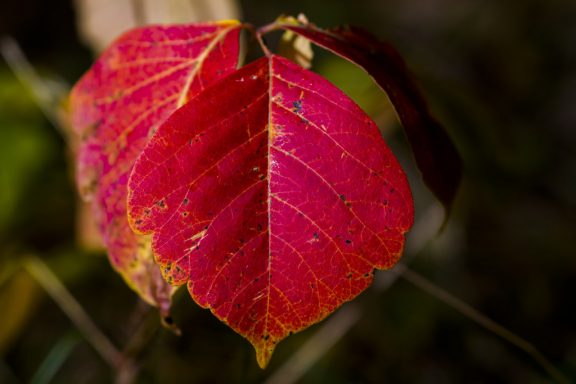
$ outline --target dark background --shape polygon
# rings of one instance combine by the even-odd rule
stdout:
[[[529,341],[571,379],[576,379],[576,76],[576,2],[555,0],[452,0],[290,1],[240,0],[244,19],[260,26],[283,14],[305,13],[311,21],[326,27],[349,23],[359,25],[395,45],[404,56],[429,101],[432,110],[452,136],[464,160],[465,176],[451,219],[441,236],[427,244],[410,262],[410,267]],[[43,290],[18,265],[25,255],[33,254],[45,260],[99,326],[118,347],[126,344],[139,317],[138,299],[109,265],[101,252],[87,252],[78,247],[75,236],[76,199],[65,142],[36,107],[30,95],[0,59],[0,383],[49,382],[101,383],[113,381],[114,373]],[[370,289],[357,299],[362,311],[360,321],[305,374],[302,383],[543,383],[552,381],[531,357],[422,290],[401,280],[383,292]],[[184,293],[176,299],[174,318],[185,334],[179,338],[164,330],[156,330],[139,353],[140,370],[137,383],[223,382],[260,382],[279,367],[320,327],[315,326],[281,343],[266,372],[257,367],[251,345],[196,305]],[[0,36],[8,34],[17,40],[35,68],[44,75],[72,85],[91,64],[93,55],[78,39],[72,1],[0,0]],[[407,170],[413,187],[418,221],[435,202],[420,181],[399,127],[380,114],[387,106],[367,76],[342,61],[317,51],[316,68],[343,88],[382,124],[386,137]]]

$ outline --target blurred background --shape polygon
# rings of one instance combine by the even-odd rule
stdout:
[[[396,46],[408,62],[434,113],[450,133],[465,162],[464,179],[452,214],[443,232],[435,237],[443,213],[420,180],[402,132],[385,97],[364,73],[342,60],[315,49],[314,69],[341,87],[375,119],[409,175],[417,208],[416,227],[409,237],[405,259],[410,268],[532,343],[571,380],[576,380],[576,12],[576,2],[557,0],[363,0],[222,1],[0,0],[0,37],[12,36],[53,95],[62,95],[89,67],[98,49],[126,26],[149,21],[164,22],[237,17],[261,26],[281,15],[303,13],[322,28],[349,23],[359,25]],[[554,382],[532,357],[429,294],[391,273],[379,272],[375,286],[364,293],[335,321],[329,319],[281,342],[267,370],[258,369],[252,347],[181,292],[175,298],[174,321],[184,332],[180,338],[158,326],[158,315],[146,308],[110,267],[104,252],[79,239],[77,219],[79,211],[66,141],[40,110],[31,91],[20,82],[5,61],[0,60],[0,383],[93,383],[122,382],[117,370],[108,364],[23,265],[32,256],[44,261],[111,342],[135,362],[127,376],[139,383],[253,383],[262,381],[316,383],[543,383]],[[296,353],[313,350],[317,341],[318,359],[306,354],[298,375],[286,373]],[[316,333],[331,325],[333,332]],[[335,344],[322,349],[327,340]]]

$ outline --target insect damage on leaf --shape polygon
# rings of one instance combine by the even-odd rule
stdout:
[[[413,203],[406,177],[371,119],[343,93],[321,77],[281,57],[272,55],[255,61],[207,88],[167,119],[154,134],[136,162],[128,183],[128,212],[130,224],[139,234],[152,234],[153,249],[166,279],[177,285],[186,284],[193,299],[250,341],[255,346],[259,366],[266,366],[277,343],[287,336],[321,320],[345,302],[354,298],[371,283],[374,269],[388,269],[399,259],[404,243],[404,234],[413,223]]]

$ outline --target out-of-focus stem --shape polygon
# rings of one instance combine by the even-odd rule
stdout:
[[[123,359],[122,355],[105,335],[103,334],[76,300],[43,261],[34,256],[29,256],[22,261],[24,267],[46,291],[50,296],[70,319],[87,340],[108,364],[115,369],[119,367]]]
[[[454,308],[468,318],[474,321],[488,330],[506,340],[529,355],[557,382],[563,384],[568,384],[569,380],[532,344],[486,316],[463,301],[436,285],[432,282],[401,263],[393,271],[399,274],[402,278],[448,305]]]
[[[67,142],[70,136],[62,117],[58,112],[58,105],[60,96],[66,92],[58,88],[60,92],[56,92],[45,80],[41,78],[25,56],[17,42],[12,38],[8,36],[4,36],[0,38],[0,53],[20,82],[30,90],[37,104],[45,116],[60,133]]]

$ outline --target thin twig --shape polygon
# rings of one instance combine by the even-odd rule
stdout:
[[[432,282],[404,265],[400,264],[394,271],[407,281],[419,288],[435,297],[446,304],[452,307],[467,317],[490,331],[506,340],[529,355],[556,381],[563,384],[568,384],[569,380],[531,343],[486,316],[463,301],[436,285]]]
[[[46,291],[70,319],[87,340],[108,364],[116,370],[123,359],[122,355],[107,337],[95,324],[90,317],[60,281],[41,259],[35,256],[31,256],[24,259],[23,264],[25,268],[37,281]]]

